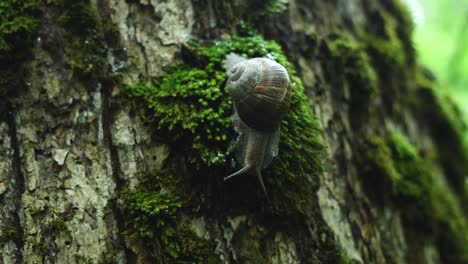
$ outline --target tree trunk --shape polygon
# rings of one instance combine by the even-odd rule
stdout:
[[[468,155],[462,137],[466,127],[460,123],[457,108],[440,93],[431,74],[419,66],[411,42],[412,23],[409,14],[398,0],[272,0],[268,1],[152,0],[33,1],[25,0],[32,6],[19,8],[7,0],[3,12],[16,8],[13,17],[26,17],[37,24],[30,28],[11,18],[18,28],[0,35],[11,47],[2,50],[0,97],[4,105],[0,120],[0,196],[2,207],[0,218],[0,263],[468,263],[467,188]],[[157,93],[167,86],[168,94],[188,84],[160,77],[190,74],[190,81],[207,72],[215,61],[214,47],[245,51],[244,56],[251,54],[273,54],[285,62],[293,79],[297,101],[290,110],[302,124],[297,124],[288,119],[282,123],[279,156],[263,174],[271,202],[266,199],[255,177],[244,174],[224,183],[223,178],[238,169],[232,152],[236,135],[232,128],[221,132],[223,139],[210,138],[211,128],[229,119],[229,111],[202,124],[193,119],[194,130],[167,113],[188,105],[174,100],[187,100],[182,93],[172,97]],[[207,101],[208,108],[231,106],[223,86],[227,75],[212,76],[208,73],[205,78],[218,81],[214,86],[221,94],[217,101]],[[204,157],[202,150],[212,154],[221,149],[221,160]],[[195,84],[191,87],[204,90],[211,84]],[[196,102],[206,95],[192,91]],[[243,41],[260,45],[240,47]],[[283,51],[273,49],[277,42]],[[307,109],[296,109],[303,102]]]

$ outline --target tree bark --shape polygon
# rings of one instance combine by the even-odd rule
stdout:
[[[68,1],[44,3],[39,9],[39,25],[30,48],[31,55],[21,61],[21,84],[16,92],[2,97],[7,109],[0,122],[0,195],[2,212],[0,216],[0,263],[164,263],[168,259],[160,257],[171,253],[157,232],[150,240],[134,237],[128,232],[129,212],[121,195],[127,190],[136,190],[146,183],[143,174],[162,174],[171,169],[178,178],[175,187],[189,201],[168,221],[180,232],[180,225],[197,237],[192,241],[203,241],[204,254],[188,259],[171,256],[180,263],[256,263],[467,263],[466,254],[454,247],[468,247],[464,238],[453,241],[440,234],[456,231],[466,235],[466,184],[467,154],[459,133],[466,128],[455,119],[457,110],[438,95],[435,82],[417,64],[411,41],[411,20],[398,1],[340,0],[241,1],[181,0],[168,1],[148,0],[131,1],[93,0],[73,4]],[[224,183],[221,178],[233,172],[227,170],[216,178],[193,180],[200,172],[192,168],[178,147],[158,135],[156,126],[147,120],[147,106],[125,95],[123,86],[143,82],[147,83],[166,74],[167,67],[187,63],[183,52],[191,38],[203,43],[227,39],[238,34],[240,19],[266,39],[277,41],[302,80],[310,107],[321,127],[320,137],[325,149],[322,156],[323,170],[313,181],[310,211],[300,214],[286,215],[273,211],[255,195],[244,194],[260,187],[238,187],[257,183],[243,178]],[[410,147],[403,150],[410,153],[410,163],[426,163],[434,181],[447,196],[430,196],[429,205],[439,200],[447,217],[458,217],[455,225],[439,215],[437,207],[428,209],[428,229],[420,231],[418,225],[422,213],[412,195],[385,181],[394,169],[400,177],[405,177],[397,162],[399,147],[384,143],[389,133],[398,133]],[[356,67],[374,77],[360,84],[351,71]],[[365,67],[353,64],[355,54],[361,54],[370,65]],[[389,167],[378,162],[380,157],[391,159]],[[161,179],[161,194],[168,191]]]

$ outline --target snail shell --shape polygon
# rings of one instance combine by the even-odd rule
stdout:
[[[227,85],[228,90],[231,96],[236,110],[241,120],[248,126],[254,129],[262,131],[273,131],[278,128],[282,119],[289,109],[290,85],[289,77],[285,68],[276,62],[272,60],[264,58],[255,58],[240,62],[234,65],[228,72],[229,77]]]
[[[225,180],[244,173],[252,173],[257,176],[263,190],[268,197],[267,192],[262,179],[261,170],[265,168],[271,163],[272,159],[278,155],[280,132],[280,124],[282,119],[289,109],[290,87],[290,81],[286,69],[275,61],[264,58],[256,58],[247,60],[234,54],[231,54],[226,57],[225,65],[228,75],[227,88],[232,98],[234,106],[234,112],[232,119],[235,131],[239,134],[237,141],[237,160],[242,165],[242,169],[226,177]]]

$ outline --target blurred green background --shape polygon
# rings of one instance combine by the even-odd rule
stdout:
[[[419,62],[430,69],[435,75],[442,89],[451,95],[465,114],[463,118],[468,122],[468,11],[468,0],[402,0],[407,4],[415,22],[415,29],[413,37],[414,45],[419,55]]]

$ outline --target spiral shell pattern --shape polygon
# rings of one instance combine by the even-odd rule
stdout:
[[[262,131],[273,131],[278,128],[282,119],[289,109],[290,87],[290,81],[286,69],[275,61],[264,58],[255,58],[240,62],[234,65],[228,72],[229,77],[227,87],[232,98],[237,112],[241,120],[249,127]]]

